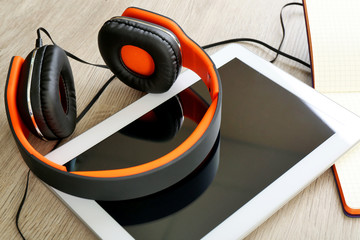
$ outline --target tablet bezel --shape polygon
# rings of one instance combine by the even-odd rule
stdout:
[[[357,116],[338,105],[297,79],[246,49],[236,44],[232,44],[210,56],[218,68],[235,58],[237,58],[246,64],[306,102],[310,104],[314,112],[326,115],[332,119],[328,123],[335,132],[332,136],[271,184],[206,235],[203,239],[232,239],[243,238],[273,214],[332,165],[336,160],[360,139],[360,120]],[[81,145],[83,149],[88,149],[90,145],[95,144],[103,139],[97,137],[102,125],[110,121],[119,123],[113,128],[107,130],[109,135],[159,105],[163,102],[200,80],[198,75],[188,70],[181,74],[175,84],[168,92],[161,94],[148,94],[73,140],[45,157],[57,162],[63,159],[72,159],[78,155],[79,147],[72,147],[77,140]],[[95,201],[80,198],[66,194],[51,188],[60,199],[101,239],[133,239],[130,234],[105,212]],[[92,143],[84,147],[83,139],[92,139]]]

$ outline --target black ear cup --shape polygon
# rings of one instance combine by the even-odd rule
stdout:
[[[180,129],[182,125],[184,118],[182,106],[178,97],[175,96],[160,105],[140,118],[136,120],[119,131],[121,133],[128,136],[144,140],[155,141],[166,141],[172,139],[177,133]]]
[[[120,17],[111,19],[105,23],[99,32],[98,39],[99,50],[105,62],[112,72],[122,81],[129,86],[141,91],[153,93],[160,93],[168,90],[176,79],[180,71],[182,65],[180,44],[174,35],[170,31],[159,26],[150,24],[142,21],[124,17]],[[149,74],[144,75],[129,67],[123,54],[123,49],[129,46],[142,50],[150,55],[154,63],[154,71]],[[135,59],[139,61],[138,65],[141,65],[142,59]],[[137,58],[135,51],[131,57]]]
[[[34,134],[39,136],[48,140],[52,140],[64,138],[68,136],[74,131],[76,122],[76,103],[75,88],[70,64],[64,50],[54,45],[46,45],[32,51],[26,58],[21,70],[17,101],[19,111],[24,122],[27,126]]]

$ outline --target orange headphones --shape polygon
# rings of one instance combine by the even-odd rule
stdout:
[[[117,77],[129,86],[145,92],[156,93],[167,91],[176,79],[183,65],[199,75],[210,91],[211,103],[193,133],[175,149],[166,155],[147,163],[132,167],[112,170],[90,171],[69,171],[65,166],[54,163],[35,150],[28,140],[29,131],[45,140],[61,139],[71,135],[76,124],[76,104],[74,83],[71,68],[65,52],[57,45],[46,45],[35,49],[24,59],[18,56],[13,57],[10,66],[5,91],[5,104],[9,124],[19,150],[27,165],[41,180],[58,189],[77,196],[99,200],[122,200],[140,197],[160,191],[184,178],[200,165],[212,148],[219,134],[221,114],[221,83],[216,67],[205,51],[189,38],[173,20],[149,11],[136,8],[127,8],[121,17],[115,17],[107,21],[99,31],[98,40],[100,52],[106,64]]]

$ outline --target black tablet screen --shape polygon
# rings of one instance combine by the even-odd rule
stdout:
[[[205,235],[317,147],[334,133],[304,102],[237,59],[234,59],[219,69],[223,87],[222,120],[219,140],[203,164],[193,173],[177,184],[161,192],[139,199],[115,202],[97,202],[136,239],[199,239]],[[109,147],[112,140],[107,139],[105,143],[100,143],[93,149],[88,151],[88,156],[103,155],[105,150],[108,156],[120,155],[128,160],[107,163],[115,167],[122,167],[141,163],[165,153],[177,146],[183,139],[189,135],[196,125],[191,121],[186,121],[173,139],[162,141],[151,141],[122,134],[115,134],[113,147]],[[208,93],[201,81],[193,86],[194,91],[203,97],[204,101],[208,101]],[[86,162],[91,164],[79,164],[76,169],[97,169],[102,167],[93,165],[99,159],[92,161],[86,157]]]

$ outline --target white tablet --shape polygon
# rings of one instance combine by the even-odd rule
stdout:
[[[199,168],[178,183],[160,192],[137,199],[112,202],[96,201],[79,198],[54,190],[57,196],[101,239],[236,239],[243,238],[268,218],[327,169],[360,138],[360,121],[358,117],[331,101],[303,83],[239,45],[230,45],[211,56],[219,71],[223,87],[222,120],[220,133],[217,141],[212,150]],[[105,152],[109,156],[118,156],[125,161],[108,162],[118,168],[124,167],[129,160],[142,162],[164,154],[176,145],[195,128],[194,122],[185,120],[181,130],[174,138],[168,141],[153,142],[124,134],[119,130],[139,117],[191,86],[193,92],[200,96],[203,102],[208,102],[208,93],[197,75],[190,71],[184,71],[169,92],[158,95],[148,94],[111,117],[73,140],[50,153],[45,157],[63,164],[74,158],[83,160],[73,164],[75,169],[98,169],[99,158],[93,157]],[[114,140],[118,147],[105,148]],[[107,134],[101,134],[105,125]],[[106,157],[102,157],[102,164],[107,161]]]

